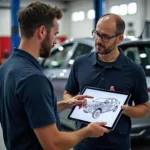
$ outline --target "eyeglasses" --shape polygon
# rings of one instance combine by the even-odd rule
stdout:
[[[109,40],[122,34],[116,34],[112,36],[105,35],[101,35],[95,30],[93,30],[92,33],[93,38],[98,38],[96,37],[101,38],[102,41],[105,42],[109,42]]]

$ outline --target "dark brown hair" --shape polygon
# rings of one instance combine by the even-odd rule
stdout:
[[[20,28],[21,36],[28,38],[32,37],[36,29],[42,25],[44,25],[49,33],[50,30],[52,26],[53,28],[53,23],[55,18],[60,19],[62,18],[62,13],[60,9],[56,7],[53,7],[47,4],[40,2],[32,2],[34,3],[31,3],[25,8],[20,9],[19,13],[18,11],[18,20]]]

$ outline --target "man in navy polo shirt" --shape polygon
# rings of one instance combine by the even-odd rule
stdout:
[[[87,86],[95,87],[110,90],[108,89],[124,92],[132,93],[132,97],[128,105],[121,106],[124,110],[123,114],[120,119],[114,131],[104,135],[103,137],[95,138],[88,138],[84,140],[79,144],[75,148],[75,150],[128,150],[131,148],[130,141],[131,117],[143,117],[147,114],[148,110],[148,97],[146,81],[145,75],[142,67],[138,65],[124,55],[121,49],[118,49],[118,45],[123,41],[123,35],[125,27],[125,23],[120,16],[113,14],[106,14],[100,18],[96,26],[96,28],[92,33],[95,40],[95,44],[96,52],[94,52],[78,57],[75,61],[70,74],[65,90],[64,95],[64,100],[72,97],[83,91],[83,89]],[[78,123],[77,126],[78,129],[86,126],[84,124]],[[135,103],[135,106],[131,106],[133,99]]]
[[[85,103],[84,98],[91,97],[84,95],[79,95],[73,98],[66,101],[62,101],[57,103],[54,93],[53,88],[51,83],[42,72],[42,69],[37,60],[38,56],[45,57],[49,56],[50,49],[56,42],[56,36],[59,29],[58,21],[62,16],[60,9],[40,2],[33,2],[25,8],[21,9],[18,13],[18,19],[20,28],[21,36],[21,42],[17,50],[15,48],[13,53],[5,63],[1,66],[0,71],[0,121],[2,126],[3,132],[4,140],[7,150],[39,150],[43,149],[48,150],[65,150],[69,149],[85,138],[90,137],[96,137],[100,136],[109,131],[103,127],[106,123],[93,123],[81,130],[74,132],[67,133],[59,131],[60,127],[58,112],[77,104],[81,105]]]

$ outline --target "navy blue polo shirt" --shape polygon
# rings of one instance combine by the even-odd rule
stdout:
[[[147,102],[148,100],[147,86],[146,81],[145,74],[141,66],[137,64],[123,54],[122,50],[120,50],[120,54],[116,61],[112,63],[105,63],[99,60],[97,52],[93,52],[85,55],[80,56],[76,59],[72,68],[70,74],[68,81],[66,85],[65,90],[74,95],[78,94],[78,93],[83,91],[86,86],[96,87],[109,90],[111,86],[115,86],[114,87],[116,91],[127,92],[132,94],[131,100],[129,101],[129,105],[131,105],[133,99],[136,105]],[[111,132],[99,138],[88,138],[82,141],[76,148],[78,150],[82,149],[87,150],[129,150],[130,146],[130,137],[131,121],[129,117],[122,115],[114,131]],[[77,128],[81,128],[85,126],[85,124],[78,123]]]
[[[0,71],[0,121],[2,126],[5,145],[8,150],[25,150],[29,149],[36,150],[41,150],[42,148],[37,138],[34,133],[33,129],[52,124],[56,122],[58,129],[60,126],[59,119],[57,111],[57,102],[54,94],[52,85],[45,75],[43,74],[42,69],[40,65],[37,60],[28,53],[22,50],[15,49],[13,53],[5,63],[1,66]]]

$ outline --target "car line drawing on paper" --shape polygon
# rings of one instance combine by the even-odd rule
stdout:
[[[116,112],[117,108],[118,109],[120,102],[115,98],[98,98],[94,100],[91,100],[93,101],[87,103],[87,105],[83,108],[83,112],[86,113],[92,113],[92,117],[95,119],[96,119],[101,115],[99,114],[111,111]],[[101,102],[100,103],[100,99],[106,99],[105,101]]]

